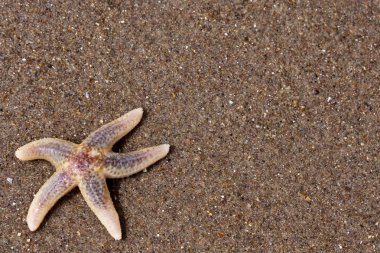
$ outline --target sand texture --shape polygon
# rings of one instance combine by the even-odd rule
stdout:
[[[380,252],[380,1],[123,1],[119,0],[97,1],[18,1],[4,0],[0,5],[0,252],[376,252]],[[53,208],[37,231],[29,232],[25,219],[33,196],[54,171],[54,167],[43,160],[21,162],[13,155],[17,148],[31,141],[46,137],[56,137],[79,143],[93,130],[137,107],[144,107],[144,117],[139,126],[115,146],[114,151],[124,152],[168,142],[172,147],[167,157],[149,168],[147,172],[122,179],[108,180],[108,185],[122,225],[123,239],[115,242],[86,204],[77,188],[61,199]]]

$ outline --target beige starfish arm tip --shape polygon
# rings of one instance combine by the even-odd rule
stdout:
[[[122,237],[121,227],[120,225],[119,218],[117,213],[110,210],[108,210],[103,213],[98,211],[97,213],[96,213],[99,219],[104,226],[112,237],[116,240],[120,240]]]
[[[168,144],[162,144],[161,146],[163,149],[163,154],[165,157],[168,153],[170,149],[170,145]]]
[[[154,163],[159,160],[163,158],[168,154],[170,149],[170,145],[168,144],[162,144],[155,147],[148,148],[146,149],[151,149],[152,154],[154,154],[152,158],[152,160],[148,166],[152,163]]]
[[[138,124],[141,120],[143,115],[143,108],[140,107],[132,110],[121,117],[125,117],[125,119],[129,119],[128,118],[132,120],[132,125],[134,125],[133,127]]]
[[[142,118],[143,112],[144,112],[142,107],[141,107],[134,109],[128,112],[119,118],[119,119],[121,118],[126,119],[130,118],[128,119],[133,119],[133,121],[137,123],[140,122],[141,118]]]
[[[34,231],[38,229],[44,218],[46,214],[49,210],[51,208],[50,206],[42,207],[38,207],[38,204],[35,202],[33,202],[28,211],[26,222],[27,220],[27,224],[30,231]]]
[[[15,152],[15,156],[19,159],[21,160],[25,160],[25,153],[24,155],[23,150],[22,148],[18,148]]]
[[[37,230],[37,229],[39,226],[41,222],[38,222],[28,215],[27,220],[27,224],[30,231],[34,231]]]
[[[37,155],[36,157],[34,150],[35,152],[34,145],[29,143],[25,145],[21,147],[20,147],[15,151],[15,155],[18,159],[23,160],[23,161],[36,159]]]
[[[142,107],[138,107],[140,108],[137,108],[131,111],[131,112],[135,111],[139,113],[140,114],[144,113],[143,112],[143,108]]]

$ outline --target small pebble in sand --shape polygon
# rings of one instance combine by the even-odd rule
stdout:
[[[12,184],[13,182],[13,178],[7,177],[7,179],[6,179],[9,184]]]

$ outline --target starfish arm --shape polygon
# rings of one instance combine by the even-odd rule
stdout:
[[[61,164],[66,161],[70,154],[76,147],[78,145],[70,142],[55,138],[45,138],[38,140],[34,141],[23,146],[16,150],[15,154],[18,159],[23,160],[27,160],[42,159],[46,160],[50,162],[55,166],[59,166]]]
[[[76,182],[64,171],[56,172],[48,179],[35,196],[28,211],[27,218],[27,222],[28,226],[31,231],[35,231],[39,227],[45,216],[54,204],[63,196],[71,190],[76,186]]]
[[[103,126],[90,134],[83,142],[83,144],[86,144],[94,148],[103,149],[107,151],[111,150],[112,146],[119,140],[134,128],[140,121],[142,117],[143,112],[143,108],[138,108],[133,110],[129,112],[117,119]]]
[[[121,240],[121,229],[118,215],[115,209],[107,187],[105,178],[103,176],[95,174],[89,174],[83,178],[79,185],[80,190],[85,200],[91,209],[106,228],[107,230],[115,240]]]
[[[105,160],[105,173],[106,177],[113,178],[120,178],[124,177],[129,176],[143,170],[154,163],[163,158],[168,154],[169,150],[169,144],[162,144],[162,145],[151,147],[128,153],[124,154],[116,153],[111,153],[106,155]]]

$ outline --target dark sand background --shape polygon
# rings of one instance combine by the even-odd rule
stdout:
[[[380,252],[380,167],[379,163],[380,117],[380,5],[379,1],[255,1],[149,1],[58,1],[1,1],[0,36],[0,176],[1,223],[0,252],[341,252]],[[55,169],[46,161],[21,162],[15,158],[14,151],[23,144],[45,137],[56,137],[79,143],[90,131],[136,107],[144,107],[144,118],[139,127],[117,145],[115,150],[123,152],[162,143],[170,143],[172,148],[168,157],[151,167],[148,171],[125,179],[107,181],[122,223],[123,241],[114,241],[85,203],[77,188],[56,204],[36,233],[28,231],[25,218],[33,196]]]

